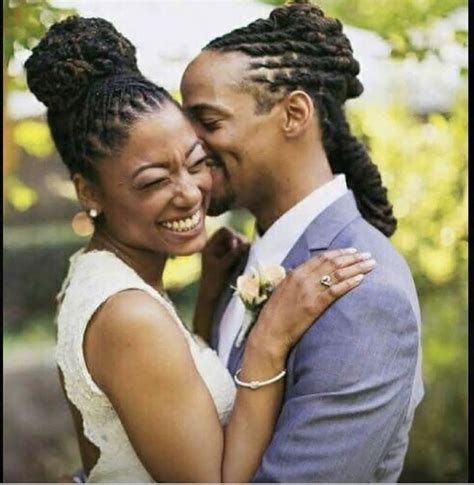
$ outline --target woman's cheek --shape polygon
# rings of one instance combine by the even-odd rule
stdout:
[[[202,192],[206,194],[210,192],[212,188],[212,178],[211,171],[210,167],[205,166],[199,173],[198,176],[199,178],[197,183]]]

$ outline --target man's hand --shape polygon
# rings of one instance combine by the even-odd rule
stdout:
[[[225,227],[223,227],[213,234],[207,243],[202,253],[202,267],[201,294],[206,296],[207,299],[213,301],[218,298],[232,271],[236,264],[245,256],[249,249],[250,245],[243,236]]]

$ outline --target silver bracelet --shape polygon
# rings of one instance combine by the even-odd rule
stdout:
[[[286,368],[276,376],[270,379],[263,381],[258,381],[244,382],[239,379],[239,375],[242,369],[239,369],[234,376],[234,380],[237,385],[254,390],[255,390],[278,381],[286,375]]]

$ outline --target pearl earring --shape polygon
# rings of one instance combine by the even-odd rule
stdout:
[[[93,219],[97,217],[98,215],[98,211],[95,209],[90,209],[89,212],[89,216]]]

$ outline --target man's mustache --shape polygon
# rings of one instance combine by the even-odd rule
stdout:
[[[213,168],[225,168],[225,164],[224,163],[220,157],[216,155],[210,155],[207,162],[206,163],[208,167]]]

